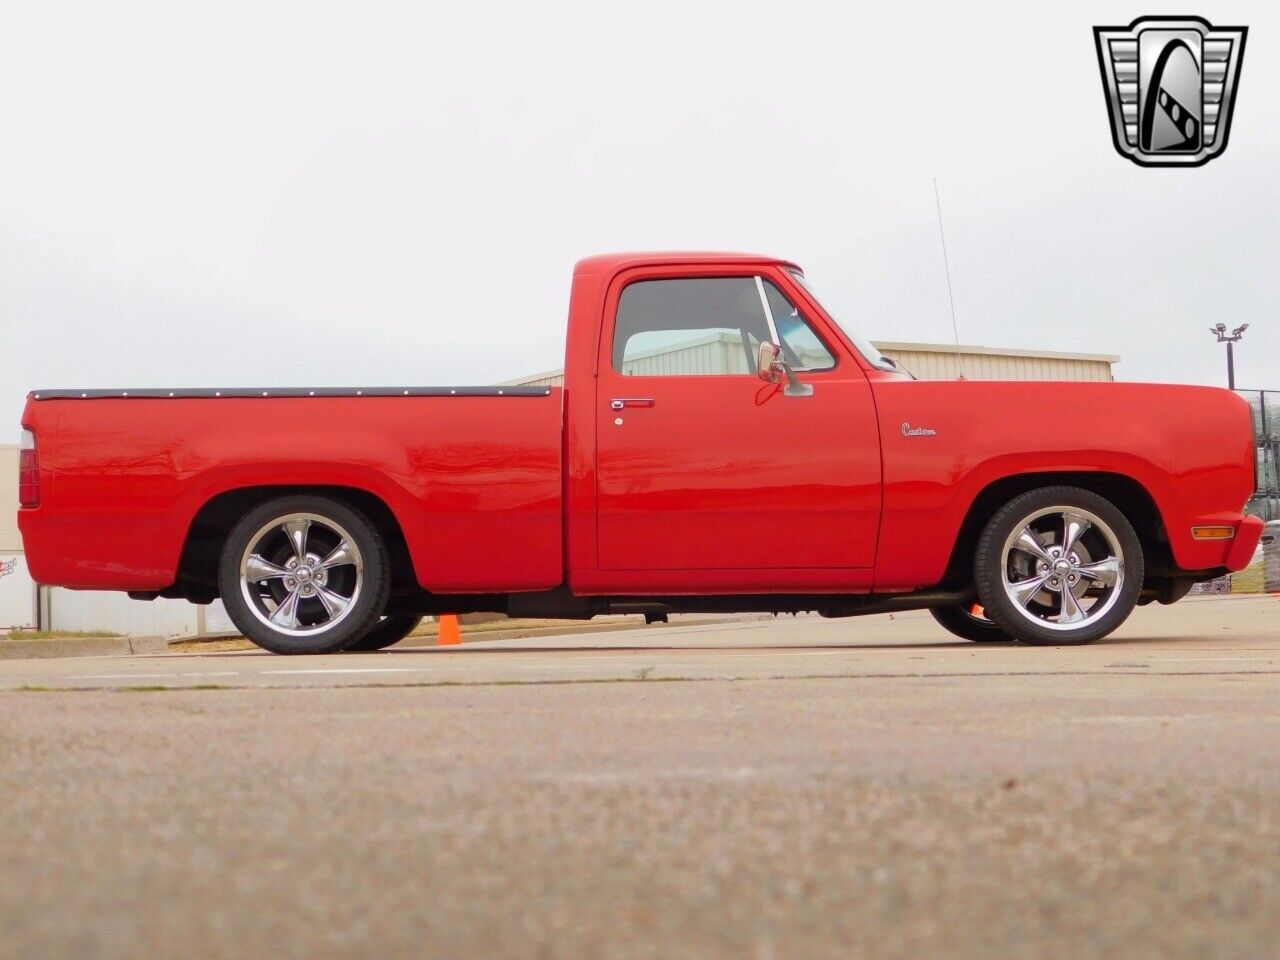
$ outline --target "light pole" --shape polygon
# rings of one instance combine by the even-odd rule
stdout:
[[[1229,335],[1225,323],[1219,323],[1209,329],[1216,335],[1218,342],[1226,344],[1229,389],[1235,390],[1233,345],[1242,339],[1244,332],[1249,328],[1247,323],[1233,329]]]

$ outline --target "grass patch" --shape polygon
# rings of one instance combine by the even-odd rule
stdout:
[[[234,636],[225,637],[199,637],[170,641],[167,649],[172,653],[202,653],[232,651],[241,651],[259,649],[252,642],[242,637]]]

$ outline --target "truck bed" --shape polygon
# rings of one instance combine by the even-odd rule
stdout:
[[[161,591],[175,583],[184,540],[201,511],[215,508],[219,497],[245,487],[295,486],[339,487],[381,500],[399,522],[419,586],[438,593],[550,589],[562,582],[562,391],[556,387],[447,387],[40,390],[31,393],[23,420],[37,435],[41,505],[21,512],[29,565],[36,581],[89,589]]]

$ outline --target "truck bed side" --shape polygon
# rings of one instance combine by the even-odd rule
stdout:
[[[75,400],[62,393],[28,402],[22,423],[36,433],[41,477],[41,505],[19,512],[33,578],[85,589],[161,590],[174,582],[184,541],[197,513],[216,496],[247,487],[341,486],[368,493],[384,502],[401,526],[420,586],[439,593],[550,589],[563,579],[561,450],[562,392],[558,389],[429,389],[395,391],[277,391],[231,391],[169,398],[163,391]]]

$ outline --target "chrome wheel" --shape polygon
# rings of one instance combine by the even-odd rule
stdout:
[[[1016,614],[1037,626],[1056,631],[1074,631],[1099,621],[1117,604],[1125,583],[1125,556],[1120,541],[1111,526],[1092,511],[1075,506],[1053,506],[1035,511],[1014,527],[1004,543],[1002,553],[1002,586]]]
[[[360,596],[364,580],[363,559],[354,538],[335,521],[313,513],[292,513],[270,521],[250,537],[240,560],[240,588],[249,610],[268,629],[293,637],[315,636],[333,629],[349,615]]]

